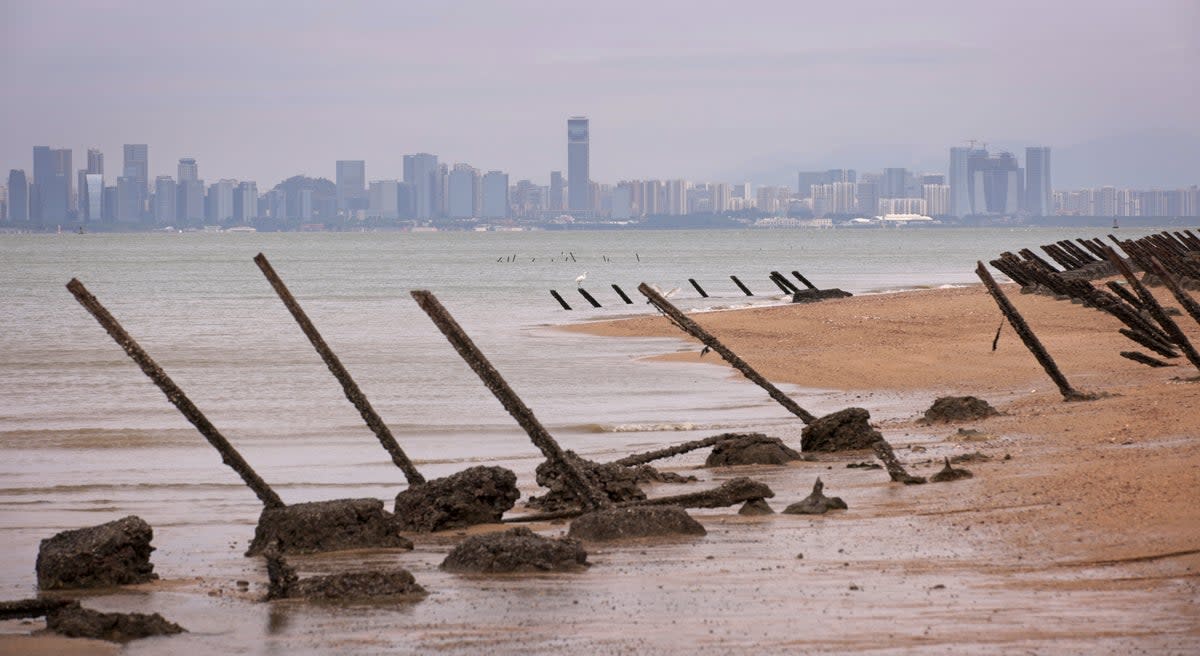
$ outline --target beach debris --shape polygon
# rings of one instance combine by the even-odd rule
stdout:
[[[801,459],[801,454],[790,448],[779,439],[761,434],[750,434],[735,438],[727,439],[716,444],[705,462],[704,467],[720,467],[742,465],[782,465],[788,462]]]
[[[705,291],[694,278],[689,278],[688,281],[696,290],[700,294],[702,298],[708,298],[709,296]]]
[[[982,419],[1001,414],[986,401],[974,396],[944,396],[936,399],[930,407],[924,414],[924,422],[929,423],[944,423]]]
[[[593,308],[598,308],[602,307],[600,303],[585,289],[581,287],[577,287],[577,291],[590,303]]]
[[[877,458],[882,461],[892,481],[902,483],[906,485],[925,484],[926,478],[909,474],[896,456],[890,444],[882,438],[871,444]]]
[[[601,508],[612,505],[606,494],[586,477],[575,462],[568,459],[559,445],[516,394],[473,342],[431,292],[422,290],[415,290],[410,293],[421,308],[426,313],[455,349],[524,430],[546,458],[565,473],[564,480],[575,496],[587,508]]]
[[[253,259],[275,291],[323,360],[330,371],[340,384],[346,397],[354,406],[397,466],[404,474],[410,486],[426,481],[401,448],[385,423],[371,405],[348,371],[326,342],[262,252]]]
[[[747,296],[752,296],[754,295],[748,287],[735,275],[731,275],[730,278],[741,291]]]
[[[167,398],[199,431],[220,454],[223,462],[236,472],[258,497],[266,508],[282,508],[284,504],[280,497],[262,480],[229,442],[190,400],[185,394],[121,326],[107,310],[84,286],[78,279],[73,278],[66,286],[80,304],[88,310],[114,340],[159,388]]]
[[[551,288],[550,293],[554,299],[558,302],[563,309],[568,311],[572,310],[571,306],[567,303],[557,291]]]
[[[568,537],[588,541],[608,541],[651,537],[674,536],[703,536],[707,533],[703,526],[689,515],[681,506],[636,506],[632,507],[607,508],[584,514],[573,521],[568,532]]]
[[[802,407],[771,383],[717,339],[684,314],[661,294],[645,283],[641,283],[637,290],[647,297],[650,303],[665,315],[671,323],[692,336],[717,353],[732,366],[737,369],[747,378],[767,391],[770,396],[788,410],[798,417],[806,424],[811,424],[817,418]]]
[[[839,497],[826,497],[823,493],[824,484],[819,477],[815,481],[811,494],[803,500],[787,506],[782,512],[786,514],[823,514],[831,510],[843,510],[848,509],[847,504]]]
[[[410,486],[396,495],[394,512],[400,531],[430,532],[500,521],[504,513],[513,507],[520,494],[516,484],[517,478],[511,470],[494,466],[475,466],[446,477]]]
[[[865,462],[849,463],[845,466],[852,469],[856,468],[861,469],[882,469],[882,465],[878,463],[863,461]]]
[[[1200,305],[1185,290],[1181,279],[1177,280],[1156,257],[1150,256],[1149,262],[1155,274],[1170,290],[1178,302],[1195,321],[1200,325]]]
[[[546,538],[525,527],[515,527],[506,531],[469,537],[454,548],[441,563],[441,569],[461,573],[498,573],[531,572],[575,571],[588,567],[587,552],[578,540],[570,538]]]
[[[690,493],[660,497],[629,500],[617,504],[618,507],[677,506],[684,508],[708,508],[729,507],[745,501],[774,497],[773,491],[766,485],[745,477],[740,477],[729,480],[714,489]],[[586,512],[576,506],[560,510],[509,518],[505,522],[528,522],[568,518],[582,515]]]
[[[775,512],[771,507],[766,500],[762,498],[747,500],[738,511],[738,515],[749,516],[756,516],[774,514]]]
[[[130,515],[121,519],[95,526],[61,532],[41,541],[35,567],[39,588],[44,590],[103,587],[141,583],[157,579],[151,561],[153,531],[149,524],[137,516]]]
[[[619,285],[612,283],[611,287],[626,304],[633,304],[633,302]]]
[[[806,286],[806,290],[795,290],[793,294],[793,303],[809,303],[824,300],[849,297],[854,295],[838,288],[827,289],[823,290],[819,289],[806,278],[797,271],[794,270],[790,273]]]
[[[1015,331],[1059,389],[1060,393],[1066,401],[1076,401],[1093,400],[1097,396],[1080,392],[1074,389],[1063,375],[1049,354],[1017,310],[1008,300],[982,262],[977,262],[976,272]]]
[[[970,453],[960,454],[949,457],[949,463],[954,464],[969,462],[978,462],[989,461],[993,457],[978,451]]]
[[[41,617],[52,611],[77,602],[70,599],[32,598],[19,600],[0,601],[0,620],[20,619]]]
[[[1111,261],[1118,269],[1136,293],[1145,308],[1166,334],[1170,342],[1178,346],[1186,358],[1196,367],[1200,370],[1200,355],[1173,319],[1164,311],[1162,306],[1154,296],[1137,278],[1126,262],[1119,257],[1114,250],[1106,247],[1105,251]]]
[[[1149,366],[1158,368],[1172,366],[1171,364],[1144,354],[1139,352],[1129,351],[1120,351],[1119,355],[1133,361]]]
[[[703,448],[712,447],[724,442],[749,438],[760,439],[772,439],[761,433],[737,433],[729,432],[706,438],[686,442],[670,447],[630,455],[614,461],[616,465],[633,466],[645,464],[660,459],[672,457]]]
[[[281,599],[300,599],[338,601],[365,599],[387,598],[399,601],[416,601],[426,597],[427,591],[417,583],[410,572],[402,568],[341,573],[300,579],[294,569],[274,544],[262,552],[266,559],[269,580],[266,601]]]
[[[881,434],[869,425],[870,413],[863,408],[851,407],[830,414],[810,422],[802,431],[801,445],[803,452],[832,452],[873,448],[875,442],[883,439]]]
[[[148,637],[183,633],[187,630],[156,613],[151,614],[135,613],[107,613],[84,608],[77,602],[71,602],[63,606],[52,610],[46,614],[46,624],[49,631],[68,637],[96,639],[119,643],[126,643],[134,640]]]
[[[384,548],[413,549],[412,542],[398,533],[403,529],[399,517],[385,510],[382,501],[372,498],[358,498],[299,503],[280,508],[264,508],[257,524],[254,537],[245,555],[250,556],[260,554],[273,543],[281,552],[302,554],[361,548]]]
[[[578,468],[592,485],[602,492],[611,503],[618,504],[642,500],[647,497],[638,484],[649,482],[685,483],[695,481],[695,477],[686,477],[668,472],[661,472],[648,465],[625,466],[615,463],[599,463],[583,458],[568,449],[563,456]],[[580,500],[573,491],[566,473],[562,468],[547,460],[540,464],[535,471],[537,483],[549,491],[543,496],[531,496],[527,501],[528,506],[548,512],[553,512],[582,507]]]
[[[962,468],[956,468],[952,467],[950,458],[945,458],[944,463],[944,468],[930,477],[930,481],[936,483],[953,481],[973,477],[973,475],[969,470]]]

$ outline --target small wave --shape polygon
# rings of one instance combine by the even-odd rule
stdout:
[[[972,286],[967,284],[944,284],[937,287],[937,289],[953,289],[966,288]]]

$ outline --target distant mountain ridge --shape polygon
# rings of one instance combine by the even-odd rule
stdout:
[[[1052,184],[1055,189],[1091,188],[1109,185],[1130,188],[1178,188],[1200,183],[1200,136],[1177,131],[1151,130],[1104,137],[1066,146],[1021,140],[999,140],[987,143],[990,151],[1012,151],[1024,167],[1024,150],[1027,146],[1048,145],[1052,148]],[[953,143],[942,147],[906,144],[886,145],[846,145],[819,155],[778,153],[748,161],[736,170],[727,171],[713,178],[733,182],[748,181],[758,185],[776,185],[797,186],[797,171],[852,168],[860,172],[878,172],[887,167],[904,167],[918,173],[947,173],[949,149]]]

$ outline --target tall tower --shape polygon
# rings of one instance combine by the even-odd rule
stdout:
[[[124,144],[123,176],[132,177],[140,186],[144,190],[149,191],[148,166],[148,144]]]
[[[567,127],[568,155],[568,209],[574,211],[587,211],[591,209],[590,194],[589,151],[589,122],[586,117],[576,116],[568,118]]]
[[[181,183],[199,180],[198,173],[198,164],[194,158],[181,158],[178,163],[177,174],[178,181]]]
[[[360,200],[365,198],[366,193],[365,160],[337,160],[336,165],[336,197],[337,207],[339,211],[345,210],[362,209],[357,206]]]
[[[8,215],[9,221],[29,221],[29,187],[25,171],[20,169],[14,169],[9,172],[8,181]]]
[[[1024,205],[1026,210],[1033,216],[1047,216],[1053,213],[1051,178],[1051,159],[1049,147],[1026,147],[1026,177]]]
[[[404,182],[412,186],[414,219],[429,219],[435,217],[436,204],[435,200],[438,196],[439,190],[434,186],[440,184],[435,175],[438,170],[438,159],[436,155],[425,153],[412,154],[403,157]]]
[[[33,150],[34,172],[31,188],[30,209],[30,220],[61,221],[67,218],[72,192],[72,151],[68,149],[55,149],[44,146],[35,146]]]
[[[971,197],[970,189],[971,187],[969,163],[972,149],[964,147],[951,147],[950,152],[950,162],[948,174],[948,184],[950,188],[950,195],[948,212],[952,217],[964,217],[972,214]]]

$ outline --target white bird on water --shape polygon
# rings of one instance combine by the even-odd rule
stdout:
[[[587,278],[587,272],[585,271],[584,273],[576,277],[575,280],[577,286],[581,286],[582,282]]]

